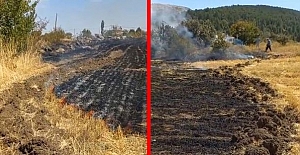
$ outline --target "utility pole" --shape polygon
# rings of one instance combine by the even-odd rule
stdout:
[[[55,24],[54,31],[56,31],[57,27],[56,28],[57,24],[57,14],[56,12]]]
[[[73,33],[75,37],[75,28],[74,30],[74,33]]]

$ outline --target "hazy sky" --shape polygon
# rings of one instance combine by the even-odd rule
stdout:
[[[300,11],[300,5],[299,1],[295,0],[290,0],[286,1],[280,0],[205,0],[201,1],[191,0],[154,0],[150,1],[153,3],[157,3],[170,4],[184,6],[188,7],[192,9],[201,9],[209,7],[209,8],[223,6],[229,6],[235,4],[241,4],[239,5],[247,4],[254,5],[261,4],[266,5],[277,6],[281,7],[288,8]]]
[[[40,0],[40,1],[37,7],[37,13],[38,17],[45,18],[50,21],[45,32],[48,32],[52,30],[54,26],[55,20],[55,14],[58,13],[58,19],[57,26],[61,26],[65,31],[73,33],[75,28],[75,33],[79,33],[81,31],[85,28],[89,29],[94,33],[99,33],[100,23],[103,19],[105,23],[105,29],[109,29],[111,25],[117,25],[121,26],[126,29],[141,27],[141,29],[146,30],[146,0]]]

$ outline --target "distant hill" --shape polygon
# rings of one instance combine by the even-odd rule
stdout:
[[[229,32],[229,27],[234,23],[239,20],[246,20],[255,22],[258,27],[262,30],[265,36],[271,36],[275,34],[283,34],[290,35],[292,39],[300,41],[300,11],[289,9],[277,7],[268,6],[264,5],[232,5],[234,6],[229,6],[214,8],[208,8],[204,9],[194,10],[187,9],[187,13],[191,18],[201,20],[210,20],[216,29],[218,31]]]

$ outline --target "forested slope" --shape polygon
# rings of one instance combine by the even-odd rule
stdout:
[[[214,8],[199,9],[193,10],[188,10],[188,14],[191,18],[201,20],[210,20],[212,24],[213,24],[217,31],[229,32],[230,26],[237,21],[242,20],[252,21],[262,30],[264,35],[269,36],[273,34],[283,34],[291,36],[291,40],[292,39],[300,41],[300,34],[297,32],[300,32],[300,12],[295,10],[277,7],[268,6],[264,5],[232,5],[234,6],[229,6]]]

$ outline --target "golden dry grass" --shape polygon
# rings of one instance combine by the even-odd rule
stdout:
[[[103,120],[90,118],[89,113],[84,114],[81,110],[79,110],[74,106],[70,106],[64,105],[62,109],[61,104],[63,102],[55,98],[51,93],[46,95],[46,97],[44,105],[50,112],[49,116],[47,116],[48,120],[55,126],[64,131],[64,135],[60,135],[61,139],[61,147],[70,147],[71,151],[71,154],[78,155],[96,155],[100,154],[107,155],[141,155],[146,154],[146,141],[145,137],[141,135],[125,134],[123,132],[119,127],[117,131],[111,131]]]
[[[61,107],[60,100],[56,99],[52,92],[46,92],[45,96],[45,100],[38,101],[34,99],[22,100],[18,109],[25,124],[31,124],[31,129],[34,137],[40,137],[53,140],[60,143],[59,146],[61,150],[69,150],[70,154],[75,155],[133,155],[146,154],[146,136],[130,134],[124,134],[122,130],[112,131],[108,128],[103,120],[95,119],[89,117],[89,114],[85,114],[81,111],[71,106],[65,106]],[[34,48],[25,52],[25,53],[17,56],[17,51],[14,45],[6,45],[0,42],[0,91],[1,91],[7,88],[13,83],[21,81],[53,69],[53,66],[46,64],[41,61],[41,57]],[[37,129],[39,122],[33,120],[33,118],[38,117],[38,111],[46,109],[47,112],[41,117],[45,117],[50,122],[51,126],[46,130],[41,130]],[[18,144],[12,144],[9,148],[0,142],[0,154],[16,154],[18,151]],[[21,137],[12,133],[11,137],[15,137],[18,139],[24,139]],[[62,132],[58,132],[57,129],[61,129]],[[0,104],[0,108],[4,106]]]
[[[300,56],[300,43],[294,42],[288,42],[287,45],[281,45],[281,44],[277,42],[273,42],[272,45],[272,51],[271,53],[275,54],[291,56]],[[246,46],[246,50],[250,51],[254,51],[258,49],[253,45],[251,46]],[[265,43],[262,43],[259,48],[259,50],[264,51],[265,49]]]
[[[285,97],[275,100],[279,108],[287,105],[291,105],[299,111],[300,111],[300,71],[299,73],[300,65],[300,56],[294,56],[296,57],[286,58],[272,59],[263,61],[260,63],[249,66],[244,68],[242,72],[244,74],[249,75],[254,77],[258,77],[270,83],[280,94]],[[293,147],[292,154],[296,155],[300,154],[300,140],[299,143],[295,143],[291,144]],[[298,124],[294,124],[298,131],[298,134],[294,135],[297,139],[300,139],[300,129]]]
[[[17,55],[18,51],[14,44],[4,44],[0,39],[0,90],[2,90],[6,88],[11,84],[15,82],[21,81],[30,77],[37,74],[40,74],[49,70],[53,67],[52,66],[48,64],[43,63],[40,55],[34,47],[31,48],[23,53],[19,55]]]
[[[244,68],[242,73],[252,76],[261,78],[262,79],[271,83],[274,88],[278,90],[281,94],[285,95],[284,102],[290,105],[292,105],[299,110],[300,110],[300,71],[299,73],[300,65],[300,57],[298,56],[296,57],[286,58],[272,59],[263,61],[260,63],[255,64],[248,66]]]
[[[194,62],[190,64],[191,67],[200,68],[214,68],[214,69],[219,67],[222,66],[233,66],[239,63],[242,63],[246,61],[244,60],[220,60],[216,61],[208,61],[198,62]]]

